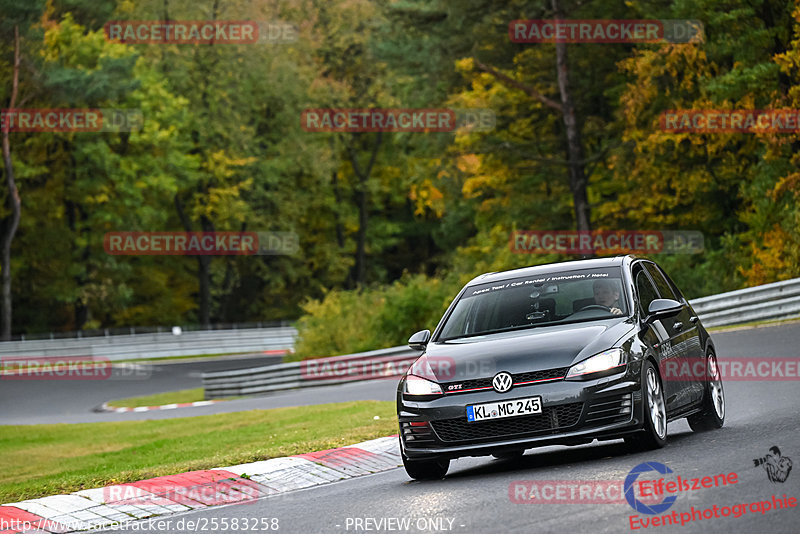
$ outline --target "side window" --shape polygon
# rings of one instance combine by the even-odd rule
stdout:
[[[669,276],[666,272],[661,269],[658,269],[661,273],[666,279],[673,291],[677,296],[679,301],[686,301],[685,297],[674,282]]]
[[[670,285],[666,280],[660,269],[653,264],[647,262],[645,265],[653,280],[662,299],[663,298],[681,301],[675,294]]]
[[[656,299],[659,298],[655,289],[643,269],[639,269],[635,277],[635,284],[641,311],[640,312],[642,316],[646,316],[651,302]]]

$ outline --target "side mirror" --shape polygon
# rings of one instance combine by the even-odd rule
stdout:
[[[682,308],[682,304],[672,299],[654,299],[650,304],[648,310],[648,315],[645,322],[649,323],[656,319],[663,317],[667,317],[678,313]]]
[[[431,337],[431,333],[428,329],[419,331],[414,334],[409,338],[408,342],[408,346],[412,349],[421,351],[425,349]]]

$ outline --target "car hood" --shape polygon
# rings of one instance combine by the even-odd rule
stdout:
[[[470,337],[429,344],[423,357],[428,363],[437,381],[444,382],[491,377],[504,370],[513,374],[557,368],[568,367],[591,356],[613,347],[620,339],[633,330],[634,325],[628,320],[621,317],[607,320],[542,327],[488,335]]]

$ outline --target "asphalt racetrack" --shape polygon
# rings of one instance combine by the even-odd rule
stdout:
[[[530,450],[519,460],[500,461],[489,457],[456,459],[445,479],[432,482],[413,482],[399,469],[274,496],[243,504],[202,509],[164,519],[173,521],[153,529],[138,521],[141,532],[187,532],[177,527],[179,519],[195,520],[197,525],[211,525],[212,519],[263,524],[262,518],[275,519],[281,533],[405,532],[518,532],[522,533],[713,532],[797,533],[800,529],[800,507],[762,511],[766,506],[749,507],[751,502],[770,501],[775,497],[800,498],[800,415],[800,389],[797,381],[732,381],[725,383],[727,411],[725,428],[705,434],[693,433],[683,419],[670,424],[667,447],[654,452],[630,452],[622,441],[598,442],[578,447],[550,447]],[[666,480],[700,478],[736,472],[736,484],[680,492],[666,515],[676,511],[678,525],[643,527],[642,521],[656,516],[639,513],[626,502],[585,504],[556,499],[542,503],[547,486],[623,481],[632,469],[643,462],[660,462],[674,471]],[[721,360],[732,357],[755,356],[777,358],[795,356],[800,342],[800,324],[732,331],[713,335]],[[755,467],[753,460],[763,456],[775,445],[796,464],[785,482],[770,482],[763,467]],[[364,398],[386,398],[387,394],[374,395],[374,382],[360,384]],[[531,498],[529,491],[534,481],[543,492]],[[330,387],[331,399],[344,388]],[[108,532],[132,532],[134,527],[131,523],[127,528]],[[707,508],[711,518],[698,519]],[[386,391],[392,391],[394,383],[386,382]],[[680,526],[681,517],[692,518]],[[741,504],[749,505],[743,515]],[[716,504],[718,517],[712,515]]]

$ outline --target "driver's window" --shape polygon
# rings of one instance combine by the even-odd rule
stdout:
[[[679,300],[669,285],[659,269],[653,264],[647,263],[646,267],[655,283],[662,298],[675,300]]]
[[[654,300],[658,298],[656,291],[643,269],[639,269],[635,277],[635,284],[640,307],[640,312],[643,317],[647,315],[650,303]]]

